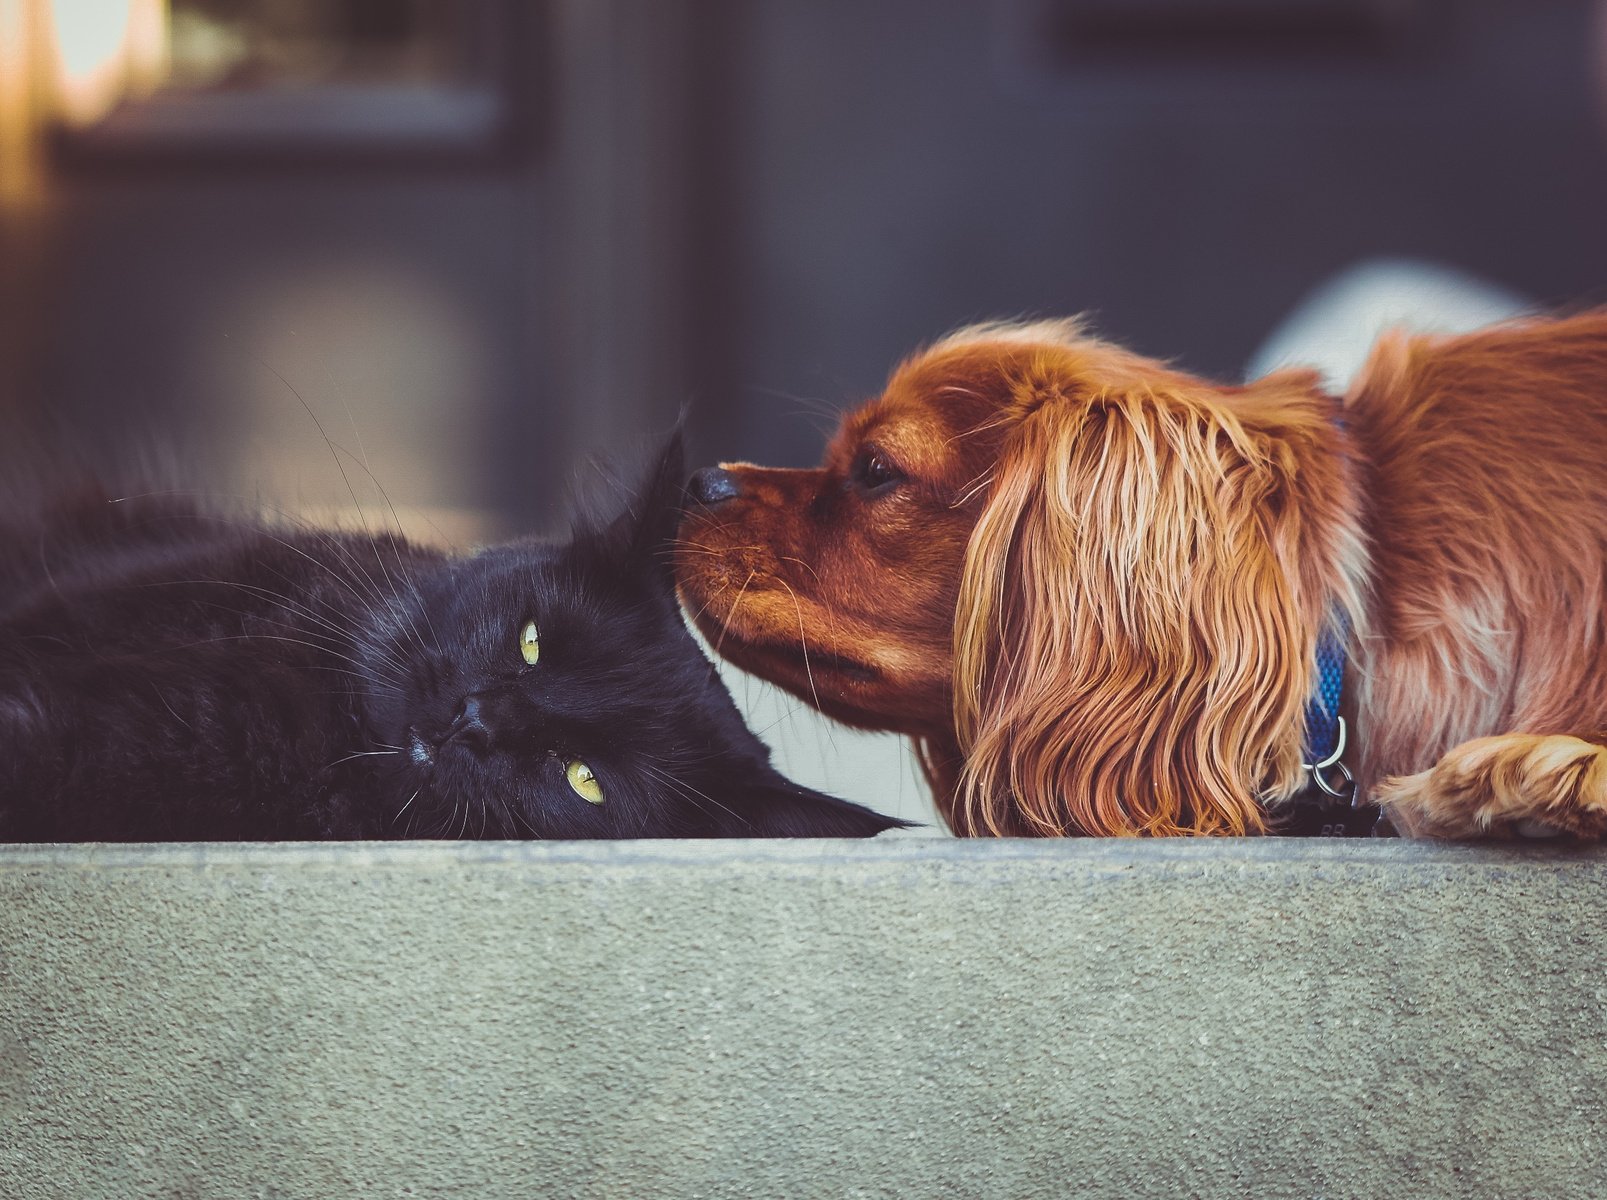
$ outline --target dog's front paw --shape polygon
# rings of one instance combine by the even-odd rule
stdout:
[[[1572,736],[1512,734],[1478,739],[1452,749],[1429,771],[1387,779],[1376,789],[1375,798],[1386,809],[1396,826],[1410,836],[1453,838],[1545,837],[1566,834],[1585,839],[1600,839],[1607,830],[1607,748]]]

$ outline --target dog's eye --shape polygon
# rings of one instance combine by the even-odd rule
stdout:
[[[867,491],[883,488],[904,478],[903,474],[887,460],[881,452],[874,450],[864,450],[855,460],[851,473],[853,481]]]
[[[538,662],[540,653],[540,640],[538,628],[534,621],[527,621],[522,629],[519,640],[519,649],[524,662],[533,666]]]

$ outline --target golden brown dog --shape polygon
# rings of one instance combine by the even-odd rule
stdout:
[[[1347,715],[1357,784],[1409,833],[1501,837],[1528,822],[1596,838],[1607,821],[1607,311],[1518,323],[1449,339],[1385,337],[1348,396],[1325,395],[1312,372],[1284,370],[1244,387],[1214,385],[1090,337],[1072,320],[962,330],[901,364],[880,397],[845,418],[819,470],[780,470],[738,465],[698,472],[676,560],[684,601],[720,653],[851,724],[915,737],[939,806],[957,833],[1000,835],[1266,833],[1269,811],[1306,784],[1300,755],[1317,638],[1327,622],[1348,630]]]

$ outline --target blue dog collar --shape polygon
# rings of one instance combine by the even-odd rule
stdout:
[[[1347,616],[1337,609],[1320,632],[1316,646],[1317,688],[1306,703],[1305,716],[1304,766],[1315,768],[1336,764],[1343,753],[1346,733],[1340,711],[1346,660],[1346,645],[1349,640],[1350,624]]]
[[[1380,836],[1381,814],[1379,807],[1365,804],[1357,791],[1353,776],[1344,760],[1347,748],[1347,728],[1339,713],[1350,624],[1337,610],[1319,637],[1316,649],[1317,682],[1305,709],[1306,729],[1302,763],[1309,775],[1309,784],[1286,805],[1274,811],[1271,831],[1284,836],[1340,837]]]
[[[1317,672],[1316,690],[1308,700],[1305,711],[1305,736],[1302,766],[1309,772],[1312,786],[1328,797],[1359,806],[1353,775],[1343,759],[1347,746],[1347,727],[1340,710],[1344,683],[1346,648],[1351,632],[1350,620],[1343,610],[1335,609],[1319,634],[1315,653]]]

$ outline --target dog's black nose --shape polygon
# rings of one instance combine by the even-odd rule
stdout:
[[[693,498],[702,505],[711,506],[737,497],[740,493],[735,480],[725,469],[717,467],[701,468],[692,474],[688,487]]]

